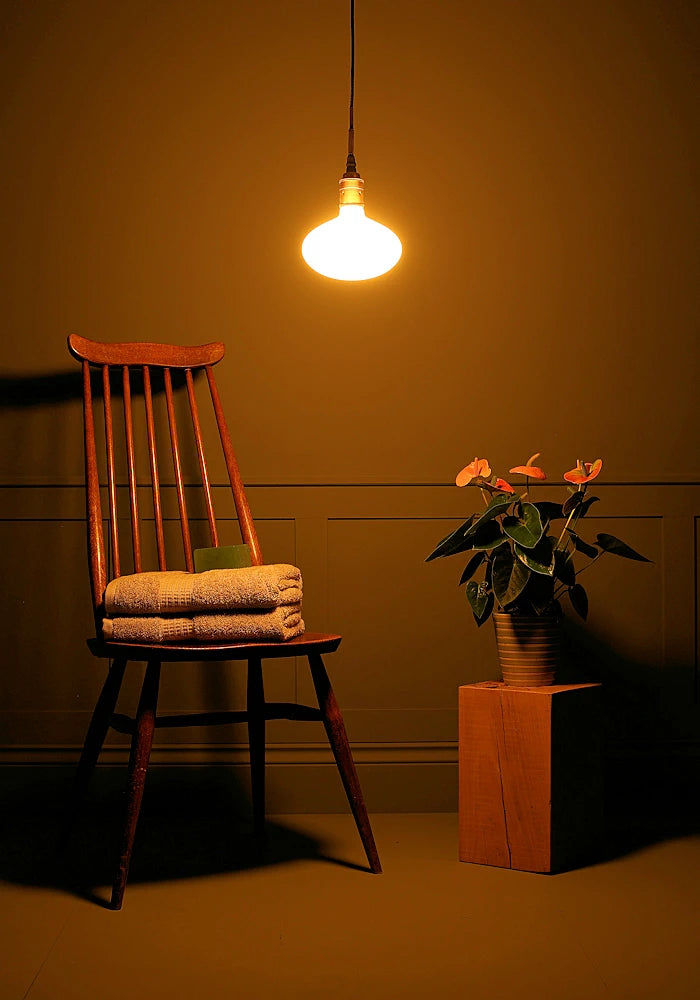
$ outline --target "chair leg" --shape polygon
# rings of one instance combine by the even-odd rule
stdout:
[[[142,799],[145,780],[154,734],[160,674],[160,661],[154,660],[148,662],[136,716],[134,732],[131,745],[128,778],[126,812],[119,866],[113,885],[111,903],[112,908],[118,911],[121,907],[127,880],[133,845]]]
[[[254,830],[257,837],[263,834],[265,822],[265,753],[266,745],[265,704],[262,665],[261,658],[249,658],[248,663],[247,696],[247,719],[249,739],[252,800]]]
[[[61,836],[62,845],[65,845],[76,814],[84,798],[93,772],[103,745],[117,701],[127,662],[127,659],[114,659],[94,709],[75,774],[68,807]]]
[[[311,673],[327,735],[366,854],[372,873],[381,873],[382,869],[349,744],[342,716],[339,708],[320,654],[314,653],[308,655]]]

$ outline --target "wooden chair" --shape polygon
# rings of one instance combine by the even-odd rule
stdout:
[[[192,373],[204,369],[243,541],[249,546],[252,565],[264,563],[218,394],[212,367],[225,355],[223,343],[186,347],[144,343],[104,344],[73,335],[68,338],[69,352],[82,363],[89,568],[97,636],[87,642],[94,655],[112,661],[89,726],[76,774],[75,804],[82,799],[110,726],[132,733],[125,821],[120,856],[110,903],[115,910],[122,905],[154,732],[159,726],[207,725],[245,721],[248,727],[254,825],[257,833],[263,832],[265,809],[265,721],[272,719],[322,720],[372,872],[382,871],[341,715],[321,655],[337,650],[341,636],[310,632],[282,643],[192,644],[138,644],[104,640],[101,627],[104,615],[103,596],[108,580],[121,574],[111,371],[121,381],[134,572],[142,572],[142,538],[137,485],[131,376],[142,379],[158,569],[167,569],[153,402],[155,378],[162,379],[168,418],[169,437],[186,570],[194,572],[193,553],[177,424],[172,372],[184,377],[212,547],[220,545]],[[158,717],[156,711],[162,662],[247,660],[247,710]],[[262,660],[295,656],[307,656],[319,707],[265,702]],[[124,722],[114,712],[127,661],[145,661],[147,665],[135,719]],[[102,511],[91,371],[95,366],[101,370],[108,512]],[[103,516],[109,525],[109,567],[103,527]]]

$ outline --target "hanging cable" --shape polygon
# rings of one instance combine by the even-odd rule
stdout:
[[[350,0],[350,26],[351,48],[350,73],[350,91],[349,114],[348,145],[348,154],[346,164],[346,170],[343,176],[348,177],[355,177],[359,176],[357,169],[354,153],[354,87],[355,65],[355,4],[354,0]]]

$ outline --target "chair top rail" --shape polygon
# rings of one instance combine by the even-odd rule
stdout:
[[[79,360],[95,365],[104,365],[135,366],[150,365],[182,369],[196,368],[215,364],[221,360],[225,352],[224,343],[216,342],[195,346],[179,346],[162,344],[134,342],[108,343],[95,342],[72,333],[68,338],[68,346],[71,354]]]

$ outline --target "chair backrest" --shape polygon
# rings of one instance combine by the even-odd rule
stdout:
[[[121,575],[115,436],[113,416],[113,371],[120,383],[124,424],[124,438],[134,572],[142,572],[142,524],[140,520],[134,423],[132,375],[142,381],[142,386],[158,568],[167,569],[166,549],[153,392],[164,391],[167,412],[168,440],[178,506],[185,566],[191,573],[194,569],[193,549],[187,505],[180,437],[177,426],[173,371],[180,380],[183,374],[209,529],[210,545],[220,545],[194,384],[195,373],[201,369],[205,373],[243,541],[249,546],[252,565],[260,565],[263,561],[257,536],[221,405],[212,367],[224,356],[224,344],[218,343],[186,347],[148,343],[99,343],[72,334],[68,339],[69,350],[82,364],[88,542],[89,561],[93,601],[98,629],[102,618],[104,590],[110,578]],[[100,368],[104,431],[106,482],[100,483],[96,424],[91,368]],[[101,501],[101,486],[106,486],[109,515],[105,518]],[[108,564],[103,524],[108,521],[111,570]]]

